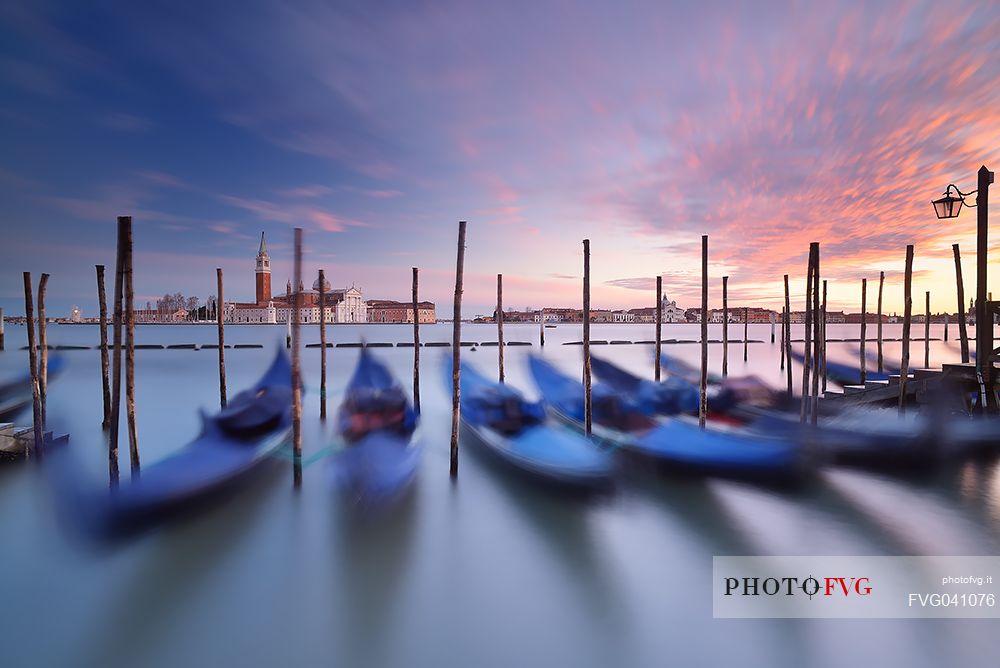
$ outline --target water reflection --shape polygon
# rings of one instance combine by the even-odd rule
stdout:
[[[223,665],[647,665],[834,666],[876,662],[917,666],[980,663],[1000,650],[991,622],[764,620],[713,620],[711,606],[711,558],[725,554],[996,554],[1000,540],[1000,474],[995,459],[982,459],[906,477],[831,468],[797,489],[778,489],[629,469],[614,494],[585,498],[555,494],[476,455],[476,445],[463,438],[458,482],[448,481],[449,398],[429,371],[422,392],[427,449],[412,492],[384,513],[360,515],[347,511],[327,482],[329,426],[318,423],[314,392],[307,397],[304,426],[305,468],[302,489],[293,490],[290,466],[283,461],[214,506],[99,553],[78,551],[56,530],[54,509],[34,466],[0,467],[0,497],[7,540],[0,554],[0,587],[8,604],[0,614],[5,634],[4,664],[182,666],[193,662]],[[160,460],[197,433],[197,408],[218,406],[216,369],[202,351],[137,351],[138,426],[144,463]],[[60,415],[88,474],[106,476],[106,450],[100,424],[99,358],[96,351],[66,351],[67,371],[50,386],[50,415]],[[227,361],[230,387],[248,387],[266,364],[269,350],[233,350]],[[567,369],[579,370],[579,347],[557,345],[580,337],[578,329],[546,330],[545,356]],[[776,346],[757,344],[746,367],[734,359],[730,368],[754,373],[783,387]],[[210,342],[210,328],[139,328],[140,343]],[[336,406],[358,355],[348,348],[330,351],[330,406]],[[651,376],[650,346],[605,347],[603,354],[644,377]],[[508,383],[532,393],[522,350],[510,348],[507,358]],[[378,350],[398,379],[410,378],[411,349]],[[0,355],[0,378],[24,367],[13,327],[7,331],[11,354]],[[95,328],[53,327],[53,341],[93,343]],[[247,327],[226,332],[234,343],[270,343],[271,329]],[[597,338],[651,338],[638,326],[628,330],[594,327]],[[470,357],[485,374],[495,371],[495,349],[482,348]],[[368,328],[369,339],[406,340],[406,328]],[[318,386],[317,350],[305,351],[307,387]],[[510,339],[536,341],[537,329],[508,325]],[[487,341],[493,329],[467,327],[463,339]],[[447,326],[426,329],[425,340],[448,340]],[[363,328],[338,328],[334,339],[360,338]],[[694,346],[674,346],[676,354],[697,356]],[[899,344],[886,343],[886,356],[898,355]],[[667,336],[697,338],[681,328]],[[719,346],[712,347],[711,360],[717,371]],[[946,359],[947,350],[934,348],[934,359]],[[765,326],[752,338],[768,339]]]

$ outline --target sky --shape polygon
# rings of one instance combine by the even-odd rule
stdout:
[[[973,191],[978,167],[1000,165],[1000,3],[992,2],[541,2],[130,2],[7,1],[0,8],[0,305],[9,314],[24,313],[22,271],[49,272],[48,314],[62,317],[75,304],[89,317],[97,314],[95,263],[114,268],[115,218],[127,214],[134,218],[136,303],[170,292],[207,297],[215,292],[215,267],[225,269],[227,299],[252,300],[254,260],[261,231],[267,235],[276,291],[290,278],[293,228],[304,228],[307,283],[321,267],[335,286],[358,285],[367,298],[409,299],[411,266],[421,269],[421,297],[437,302],[439,318],[451,313],[459,220],[468,220],[464,315],[491,313],[498,273],[503,273],[505,307],[580,306],[583,238],[592,240],[592,304],[606,309],[651,305],[656,274],[663,274],[665,293],[685,308],[700,304],[701,234],[709,234],[711,304],[720,305],[722,276],[729,276],[730,304],[780,306],[785,272],[801,309],[809,241],[819,241],[832,310],[859,311],[861,278],[868,277],[870,304],[880,271],[886,271],[885,310],[902,310],[905,245],[915,244],[914,301],[918,313],[929,289],[934,311],[957,310],[952,243],[961,244],[967,296],[975,293],[975,208],[948,222],[935,219],[930,203],[950,182]],[[1000,292],[1000,253],[993,254],[991,287]],[[1000,214],[1000,189],[994,188],[991,216]]]

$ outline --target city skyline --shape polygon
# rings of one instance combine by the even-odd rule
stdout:
[[[653,302],[654,275],[663,272],[666,293],[683,305],[699,303],[701,233],[711,234],[711,305],[721,305],[721,276],[730,275],[730,300],[780,308],[782,273],[791,274],[794,295],[802,302],[808,241],[820,241],[832,310],[859,310],[861,276],[869,278],[869,301],[880,270],[886,271],[885,311],[901,311],[904,244],[916,244],[914,295],[932,291],[932,311],[956,311],[951,243],[961,243],[968,294],[974,270],[974,215],[938,222],[929,205],[951,181],[971,191],[979,164],[997,167],[998,65],[991,57],[1000,46],[1000,7],[977,3],[887,2],[873,8],[849,4],[758,3],[734,10],[728,3],[639,3],[605,8],[531,4],[530,15],[486,4],[382,6],[363,15],[312,1],[276,7],[250,1],[237,19],[217,7],[191,12],[173,5],[51,2],[1,8],[0,82],[3,86],[0,173],[5,259],[0,270],[0,304],[9,315],[23,313],[20,271],[49,272],[49,312],[96,311],[95,263],[114,269],[114,216],[134,216],[136,303],[157,299],[165,288],[198,295],[214,293],[215,267],[223,267],[233,298],[252,297],[253,254],[261,229],[268,235],[276,286],[291,276],[292,226],[305,227],[307,278],[323,267],[333,285],[364,284],[367,294],[406,299],[412,265],[421,269],[421,299],[449,305],[454,287],[456,222],[469,220],[464,317],[492,312],[496,273],[502,273],[508,303],[580,305],[581,239],[592,239],[593,303],[620,309]]]

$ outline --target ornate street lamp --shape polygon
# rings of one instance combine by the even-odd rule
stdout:
[[[965,204],[965,198],[971,196],[977,192],[963,193],[953,184],[949,184],[942,198],[932,201],[937,219],[943,219],[954,218],[958,216],[963,204]],[[951,194],[952,188],[959,195],[956,197]],[[968,206],[975,207],[977,204],[969,204]]]
[[[988,203],[988,188],[994,181],[994,173],[982,165],[977,174],[977,190],[965,194],[952,184],[947,187],[943,197],[932,201],[937,219],[957,218],[963,204],[977,208],[977,286],[976,309],[976,374],[980,389],[980,409],[997,408],[992,390],[993,352],[993,316],[994,310],[988,300],[987,281]],[[970,204],[964,199],[976,193],[976,204]],[[957,195],[952,196],[952,189]]]

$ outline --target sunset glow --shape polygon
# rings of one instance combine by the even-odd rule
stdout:
[[[278,285],[289,275],[292,227],[306,229],[306,275],[324,267],[334,285],[360,284],[368,297],[406,298],[411,265],[421,267],[425,297],[446,304],[453,284],[456,221],[469,220],[465,314],[490,312],[498,271],[504,273],[509,306],[580,306],[581,239],[592,239],[594,305],[609,308],[652,304],[653,276],[663,273],[665,292],[684,307],[698,304],[700,234],[711,234],[712,303],[721,300],[721,275],[730,275],[731,302],[778,306],[785,272],[802,300],[808,243],[820,240],[832,310],[858,310],[861,279],[886,271],[886,310],[901,310],[904,245],[916,244],[914,294],[932,291],[932,309],[956,311],[951,244],[961,243],[968,287],[973,282],[975,210],[947,222],[935,219],[930,204],[950,182],[972,191],[978,167],[1000,164],[1000,62],[1000,6],[990,3],[890,2],[868,6],[851,3],[642,3],[595,5],[572,3],[404,3],[358,13],[319,2],[247,3],[238,18],[214,8],[186,9],[174,3],[34,3],[0,8],[0,115],[0,186],[6,257],[0,269],[0,307],[21,313],[20,271],[51,272],[50,309],[61,316],[73,303],[94,315],[93,264],[113,265],[115,215],[135,218],[137,302],[175,291],[204,296],[213,293],[215,266],[224,267],[233,298],[251,297],[256,239],[266,230]]]

